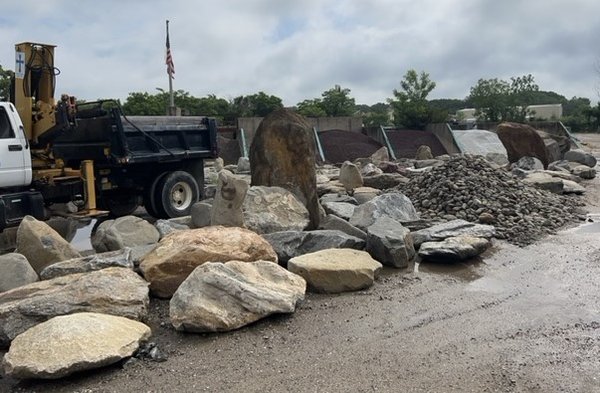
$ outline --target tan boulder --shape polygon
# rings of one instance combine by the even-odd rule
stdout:
[[[95,312],[120,316],[140,320],[147,316],[149,300],[148,291],[148,283],[130,269],[117,267],[114,267],[88,273],[72,274],[30,284],[7,291],[0,294],[0,347],[6,347],[14,337],[34,326],[56,316],[82,312]]]
[[[13,339],[9,352],[4,356],[3,365],[6,374],[16,378],[27,378],[54,379],[64,377],[78,371],[89,370],[115,363],[124,358],[132,356],[142,342],[146,341],[151,336],[151,329],[143,323],[121,317],[95,313],[79,313],[65,316],[57,316],[30,329]]]
[[[367,252],[353,249],[327,249],[291,258],[288,263],[288,270],[301,276],[307,281],[309,288],[316,292],[335,293],[360,290],[372,286],[381,268],[382,264],[372,258]]]
[[[226,331],[236,329],[275,313],[291,313],[295,311],[297,303],[305,297],[306,283],[302,277],[292,273],[275,263],[267,261],[246,262],[232,261],[225,263],[206,263],[194,270],[175,292],[170,302],[170,319],[176,330],[194,332],[207,332]]]
[[[259,235],[249,230],[236,227],[215,226],[175,232],[161,240],[155,249],[146,255],[140,263],[140,268],[146,280],[150,282],[150,289],[156,296],[167,298],[172,296],[179,286],[195,268],[207,262],[225,262],[233,260],[248,262],[263,260],[277,262],[277,256],[270,244]]]
[[[81,254],[54,230],[44,222],[36,220],[33,216],[26,216],[22,221],[17,231],[16,251],[26,257],[33,269],[39,274],[46,266],[69,259],[81,257]]]
[[[241,178],[226,170],[223,170],[218,173],[218,184],[213,204],[211,210],[211,225],[235,226],[244,227],[244,218],[242,206],[249,188],[249,184]]]

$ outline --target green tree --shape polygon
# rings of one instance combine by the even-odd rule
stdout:
[[[126,115],[165,115],[168,104],[168,97],[164,96],[164,93],[152,95],[146,92],[130,92],[122,106],[123,110]]]
[[[515,121],[524,122],[529,114],[526,111],[526,107],[535,103],[539,98],[539,88],[531,74],[518,77],[512,77],[509,82],[497,78],[489,79],[480,79],[475,86],[471,87],[470,94],[466,100],[472,104],[477,110],[480,118],[486,121],[498,122],[501,121]]]
[[[434,120],[434,111],[429,105],[427,98],[428,94],[435,88],[436,83],[431,80],[428,73],[422,71],[419,75],[415,70],[411,69],[406,72],[402,81],[400,82],[401,90],[393,89],[394,98],[388,100],[393,109],[394,117],[394,124],[399,127],[403,127],[415,129],[424,129],[426,125]]]
[[[246,96],[239,96],[230,101],[230,110],[228,116],[236,118],[241,117],[263,117],[275,110],[283,107],[281,98],[261,92],[255,94]]]
[[[300,114],[307,117],[324,117],[328,115],[322,107],[322,101],[318,98],[314,99],[307,99],[301,102],[296,105],[296,111]]]
[[[354,114],[355,110],[355,99],[350,96],[351,89],[343,88],[339,85],[335,85],[334,87],[322,93],[322,98],[320,102],[320,106],[326,114],[326,116],[334,117],[337,116],[350,116]]]
[[[357,106],[357,113],[363,118],[363,122],[364,126],[368,127],[372,127],[387,126],[391,125],[390,109],[390,105],[385,103],[377,103],[371,106],[365,105],[361,105]]]
[[[10,91],[11,81],[14,75],[14,72],[10,70],[4,70],[0,64],[0,101],[9,101],[11,97],[10,96]]]

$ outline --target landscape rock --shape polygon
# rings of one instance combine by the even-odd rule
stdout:
[[[327,202],[340,202],[347,203],[355,205],[359,205],[358,204],[357,200],[353,197],[346,194],[337,194],[333,193],[335,194],[326,194],[320,197],[320,203],[323,204]]]
[[[564,194],[581,194],[585,193],[586,189],[585,187],[573,181],[562,179],[563,186],[563,190],[562,190]]]
[[[357,165],[348,161],[345,161],[340,168],[339,181],[343,186],[346,191],[350,193],[355,189],[363,186],[363,181],[362,176],[359,169]]]
[[[46,267],[40,274],[41,280],[46,280],[70,274],[91,272],[111,267],[119,267],[133,269],[134,265],[131,259],[131,249],[127,247],[124,249],[110,252],[94,254],[88,256],[77,258],[55,263]]]
[[[224,162],[223,158],[219,157],[215,159],[214,158],[213,166],[215,173],[217,173],[224,169]]]
[[[201,228],[206,227],[211,225],[211,215],[212,205],[208,203],[204,202],[195,202],[191,207],[190,211],[192,223],[193,228]]]
[[[218,225],[244,227],[244,216],[242,207],[249,187],[248,183],[234,175],[228,171],[224,170],[218,173],[218,182],[217,189],[211,211],[211,225]]]
[[[155,222],[154,226],[155,226],[159,233],[159,238],[162,238],[170,233],[175,231],[182,230],[190,229],[190,227],[186,225],[180,224],[164,219],[160,219]]]
[[[363,187],[358,188],[354,190],[353,197],[355,198],[359,205],[370,201],[378,196],[382,195],[382,191],[371,187]]]
[[[279,186],[291,191],[308,210],[310,219],[309,230],[318,227],[319,209],[316,182],[316,160],[315,145],[312,127],[304,117],[289,109],[281,109],[272,112],[264,118],[257,129],[250,148],[251,186]]]
[[[128,247],[151,244],[158,242],[160,237],[159,231],[149,222],[139,217],[133,216],[125,216],[112,220],[108,220],[101,223],[91,238],[91,242],[96,252],[101,252],[114,251]]]
[[[417,169],[421,169],[435,167],[442,165],[443,165],[444,161],[437,159],[424,159],[422,160],[418,160],[414,162],[414,167]]]
[[[380,175],[384,172],[380,169],[374,164],[370,162],[363,165],[360,170],[360,173],[363,178],[363,183],[364,181],[364,177],[369,176],[375,176]]]
[[[410,180],[401,174],[387,173],[377,175],[371,176],[367,176],[363,177],[363,182],[364,186],[373,188],[381,190],[385,190],[390,189],[397,186],[401,184],[405,184]]]
[[[590,167],[586,165],[581,165],[574,167],[571,171],[572,174],[586,180],[592,179],[596,177],[596,170],[592,167]]]
[[[291,258],[316,251],[332,248],[342,248],[363,249],[365,245],[365,241],[357,237],[351,236],[344,232],[337,230],[316,230],[307,232],[293,231],[286,231],[267,234],[263,236],[271,245],[277,254],[280,263],[287,263]]]
[[[152,330],[143,323],[122,317],[96,313],[77,313],[72,315],[58,316],[31,328],[15,338],[3,361],[4,372],[13,378],[28,379],[55,379],[67,376],[75,372],[94,369],[115,363],[125,358],[132,356],[142,343],[149,339]]]
[[[356,207],[356,205],[348,203],[342,202],[326,202],[322,204],[322,205],[326,213],[335,215],[348,221],[352,216]]]
[[[365,241],[368,235],[363,231],[350,224],[347,220],[345,220],[337,216],[330,214],[321,220],[320,224],[318,229],[331,230],[338,230],[343,232],[351,236],[356,237]]]
[[[0,255],[0,292],[4,292],[14,288],[33,283],[39,280],[38,275],[29,263],[26,257],[18,253],[7,253],[9,254]]]
[[[376,165],[378,165],[383,162],[389,162],[390,160],[388,149],[385,146],[380,148],[374,153],[369,157],[371,161],[372,162]]]
[[[309,213],[305,206],[297,199],[295,195],[283,188],[277,187],[251,186],[248,191],[243,206],[244,219],[246,227],[259,234],[263,234],[287,230],[304,230],[310,224]]]
[[[510,163],[509,162],[507,157],[506,154],[496,153],[492,152],[490,152],[485,155],[486,159],[491,162],[501,167],[505,166]]]
[[[443,263],[450,263],[462,261],[479,255],[485,251],[490,245],[490,241],[484,238],[473,237],[469,236],[460,236],[456,237],[451,237],[439,242],[426,242],[421,245],[418,252],[419,256],[424,260]]]
[[[550,159],[544,140],[534,128],[526,124],[503,122],[498,126],[496,131],[500,140],[507,151],[508,159],[510,163],[516,162],[522,157],[529,156],[538,158],[543,164],[544,168],[547,168],[548,164],[554,160]]]
[[[76,250],[54,230],[45,223],[37,220],[31,216],[25,216],[19,226],[17,231],[16,246],[16,251],[24,256],[28,261],[31,266],[38,274],[47,266],[54,263],[73,258],[79,257],[82,255]]]
[[[420,145],[415,154],[415,159],[418,160],[430,160],[434,158],[430,147],[426,145]]]
[[[137,320],[143,319],[147,316],[149,300],[148,291],[148,283],[130,269],[114,267],[88,273],[72,274],[34,283],[16,288],[6,292],[0,293],[0,347],[6,347],[17,336],[32,327],[55,316],[84,312],[94,312],[120,316]]]
[[[490,213],[495,219],[496,238],[503,239],[517,245],[527,245],[547,234],[551,234],[568,223],[579,221],[583,202],[577,198],[568,197],[543,191],[525,183],[504,170],[498,168],[480,156],[464,155],[450,158],[444,165],[434,168],[428,172],[413,176],[407,184],[398,188],[413,201],[423,220],[435,222],[463,219],[472,222],[477,222],[481,213]]]
[[[524,183],[531,185],[537,188],[551,192],[557,194],[562,194],[564,189],[564,184],[562,179],[553,177],[545,173],[539,172],[535,172],[533,173],[529,173],[523,180]]]
[[[366,289],[372,286],[382,267],[381,263],[377,262],[365,251],[349,249],[327,249],[292,258],[288,263],[288,269],[304,278],[312,291],[327,293],[336,293]]]
[[[238,160],[236,168],[236,173],[250,173],[251,171],[250,161],[248,157],[240,157]]]
[[[402,193],[394,192],[379,196],[357,207],[349,222],[360,229],[364,230],[373,224],[380,217],[386,216],[401,223],[404,222],[419,220],[419,216],[410,199]]]
[[[415,254],[415,250],[413,244],[412,236],[409,230],[396,221],[388,217],[384,216],[377,219],[372,225],[367,228],[367,235],[366,250],[372,257],[380,262],[384,265],[400,268],[408,267],[410,261],[414,260]]]
[[[596,166],[597,162],[596,158],[591,154],[580,149],[575,149],[567,151],[564,155],[564,159],[572,162],[576,162],[587,166],[592,168]]]
[[[452,237],[466,236],[490,239],[496,234],[495,226],[480,224],[466,221],[462,219],[456,219],[444,223],[435,225],[428,228],[413,232],[412,235],[414,245],[418,248],[423,242],[433,242],[440,241]]]
[[[170,298],[179,286],[196,267],[208,262],[225,262],[233,260],[248,262],[260,260],[277,262],[277,255],[269,243],[256,233],[246,229],[235,227],[214,226],[172,233],[160,241],[154,250],[147,254],[140,263],[140,269],[143,275],[150,284],[150,289],[157,297]]]
[[[526,171],[538,170],[542,170],[544,169],[544,165],[543,164],[538,158],[534,157],[527,156],[523,156],[514,164],[516,167],[522,169]]]
[[[196,268],[179,287],[171,299],[169,312],[171,322],[177,330],[191,332],[217,332],[237,329],[275,313],[293,313],[298,303],[305,298],[306,282],[299,276],[289,272],[275,263],[267,261],[246,262],[238,261],[231,261],[226,263],[206,263]]]

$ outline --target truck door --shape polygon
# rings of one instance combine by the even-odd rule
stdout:
[[[0,106],[0,187],[7,187],[28,185],[31,180],[31,163],[29,154],[29,147],[27,143],[23,138],[19,138],[19,134],[23,133],[22,129],[15,130],[15,126],[19,126],[20,122],[11,121],[11,117],[18,116],[11,104],[5,104]]]

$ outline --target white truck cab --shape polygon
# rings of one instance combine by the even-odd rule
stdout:
[[[27,186],[31,184],[32,178],[32,162],[30,152],[30,146],[26,137],[23,124],[13,104],[9,102],[0,102],[0,188]]]

